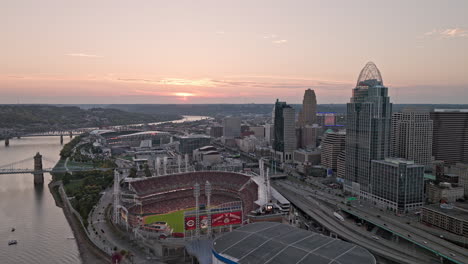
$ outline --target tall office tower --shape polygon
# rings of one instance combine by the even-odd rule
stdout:
[[[223,125],[224,129],[223,132],[224,137],[229,138],[240,137],[241,133],[241,119],[237,117],[226,117],[223,121]]]
[[[316,123],[323,127],[330,126],[335,126],[336,124],[336,113],[332,112],[318,112],[316,118]]]
[[[388,96],[388,88],[384,86],[380,72],[374,63],[370,62],[365,65],[360,74],[356,86],[353,90],[353,95],[350,101],[347,105],[347,117],[346,140],[345,148],[346,154],[345,182],[344,189],[353,193],[362,195],[366,198],[370,191],[371,163],[372,160],[383,160],[389,153],[391,114],[392,105]]]
[[[424,110],[410,109],[406,109],[401,112],[392,114],[391,140],[390,151],[390,157],[402,158],[413,161],[417,164],[423,165],[429,167],[432,163],[432,144],[433,122],[430,118],[429,112],[425,112]]]
[[[224,128],[221,126],[212,126],[210,130],[210,136],[214,138],[222,137],[223,136],[223,132]]]
[[[342,180],[344,180],[345,176],[345,166],[346,162],[345,160],[346,154],[345,156],[345,151],[343,151],[338,155],[337,160],[337,166],[336,177]]]
[[[468,163],[468,109],[436,109],[429,114],[434,123],[433,126],[433,154],[436,160],[441,160],[450,165],[458,163]]]
[[[279,100],[275,103],[274,118],[274,134],[273,151],[281,153],[282,159],[288,161],[292,160],[292,156],[293,152],[296,148],[295,121],[295,112],[293,108],[284,102],[279,102]]]
[[[265,124],[265,140],[269,143],[267,144],[272,144],[272,143],[274,139],[274,128],[273,124]]]
[[[346,131],[340,131],[338,132],[329,132],[325,134],[321,144],[322,148],[321,165],[331,169],[334,171],[337,171],[337,165],[338,155],[344,151],[345,147]]]
[[[301,128],[301,138],[300,147],[306,149],[313,149],[317,147],[317,139],[322,130],[322,127],[321,127],[316,124],[312,125],[306,125],[302,127]]]
[[[311,125],[315,123],[316,123],[316,115],[317,103],[316,96],[314,90],[310,89],[307,89],[304,94],[303,101],[302,109],[299,114],[299,126]]]
[[[372,200],[379,206],[383,208],[389,208],[396,212],[403,213],[420,208],[423,204],[424,188],[424,165],[417,165],[412,161],[408,161],[404,159],[392,158],[387,158],[384,160],[373,160],[371,164],[371,168],[372,175],[370,183],[371,183]]]

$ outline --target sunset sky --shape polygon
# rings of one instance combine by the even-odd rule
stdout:
[[[304,89],[314,88],[319,103],[344,103],[348,101],[361,68],[369,61],[374,61],[379,68],[394,103],[468,103],[468,0],[397,0],[387,1],[365,0],[333,0],[321,1],[267,0],[263,1],[193,0],[189,1],[167,0],[83,0],[75,1],[53,0],[3,0],[0,4],[0,103],[81,103],[85,104],[130,103],[273,103],[276,98],[292,103],[301,103]]]

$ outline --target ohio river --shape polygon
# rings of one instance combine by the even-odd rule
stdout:
[[[81,263],[78,249],[75,240],[69,238],[73,237],[72,231],[65,217],[61,208],[57,207],[47,185],[52,177],[48,174],[43,175],[45,182],[43,186],[34,186],[32,174],[13,174],[9,175],[0,175],[0,263]],[[61,148],[59,137],[36,137],[16,139],[10,139],[10,147],[5,147],[4,142],[0,140],[0,166],[31,157],[29,161],[13,166],[17,168],[33,168],[33,157],[38,151],[50,161],[43,160],[44,167],[52,167],[56,164],[51,161],[58,161]],[[8,246],[8,240],[19,240],[17,245]],[[64,137],[64,144],[69,141],[69,137]],[[11,232],[12,227],[16,228],[16,232]]]
[[[44,175],[45,182],[43,186],[34,186],[32,174],[14,174],[10,175],[0,175],[0,263],[4,264],[17,263],[33,264],[40,263],[82,263],[75,240],[71,239],[73,234],[61,208],[57,207],[47,185],[51,180],[49,173]],[[30,158],[23,163],[14,165],[14,168],[33,168],[33,157],[38,151],[44,156],[43,163],[44,168],[53,167],[59,159],[59,154],[62,147],[58,136],[53,137],[36,137],[16,139],[10,139],[10,146],[5,148],[4,141],[0,141],[0,167],[4,165]],[[183,119],[175,121],[175,123],[195,121],[208,118],[204,116],[184,116]],[[8,240],[18,240],[18,245],[8,246]],[[64,137],[64,145],[69,141],[69,137]],[[16,228],[16,232],[11,232],[12,227]]]

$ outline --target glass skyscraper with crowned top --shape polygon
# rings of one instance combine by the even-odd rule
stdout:
[[[347,105],[347,123],[345,153],[345,182],[344,189],[355,194],[366,196],[371,192],[371,160],[382,160],[389,155],[392,104],[388,95],[388,88],[384,86],[381,74],[379,70],[374,63],[370,62],[365,65],[360,74],[355,88],[350,101]]]

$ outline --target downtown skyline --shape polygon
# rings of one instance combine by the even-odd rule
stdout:
[[[394,1],[386,3],[376,3],[372,1],[339,1],[331,3],[322,1],[259,1],[237,1],[232,3],[215,1],[179,2],[142,1],[138,4],[122,1],[81,1],[75,4],[49,0],[45,1],[12,1],[2,4],[0,23],[3,34],[0,38],[4,47],[0,52],[3,59],[0,63],[0,103],[70,103],[93,104],[128,103],[272,103],[278,98],[291,104],[301,103],[303,91],[309,88],[315,90],[319,104],[348,102],[360,68],[368,61],[374,61],[384,74],[392,101],[396,103],[464,103],[468,93],[468,51],[468,21],[465,12],[468,8],[467,1]]]

